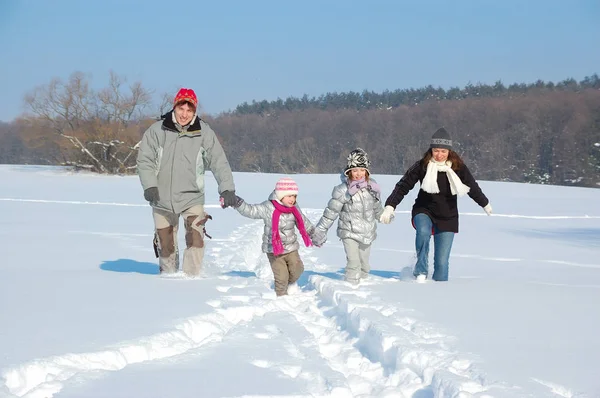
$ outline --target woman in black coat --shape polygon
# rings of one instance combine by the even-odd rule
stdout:
[[[419,181],[422,185],[412,209],[412,224],[416,231],[416,243],[417,262],[413,273],[419,282],[425,281],[428,274],[428,261],[430,237],[434,236],[434,270],[432,279],[436,281],[448,281],[448,262],[455,232],[458,233],[459,217],[456,197],[468,194],[489,216],[492,212],[492,207],[471,173],[458,154],[452,150],[452,141],[448,133],[444,128],[439,128],[432,137],[430,147],[421,159],[411,166],[406,172],[386,201],[384,211],[380,218],[380,222],[388,224],[392,221],[395,208]]]

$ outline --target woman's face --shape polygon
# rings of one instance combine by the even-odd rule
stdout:
[[[364,168],[354,168],[352,169],[351,169],[349,174],[351,180],[360,180],[366,177],[366,169]]]
[[[185,126],[190,123],[195,114],[195,109],[185,102],[175,107],[175,117],[177,121],[181,126]]]
[[[449,151],[448,149],[440,148],[432,148],[433,159],[437,162],[444,162],[448,159]]]
[[[295,205],[296,201],[296,195],[286,195],[288,196],[284,196],[281,200],[282,204],[283,204],[288,207],[292,207]]]

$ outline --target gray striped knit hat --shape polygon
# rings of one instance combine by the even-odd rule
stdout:
[[[452,140],[448,132],[443,128],[439,128],[433,135],[431,141],[430,148],[440,148],[452,150]]]

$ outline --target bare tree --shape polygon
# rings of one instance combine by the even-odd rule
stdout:
[[[159,106],[159,112],[161,116],[170,110],[171,110],[173,103],[172,105],[173,99],[173,95],[168,93],[164,93],[162,94]]]
[[[151,104],[151,95],[150,91],[144,88],[140,82],[136,82],[128,86],[128,91],[123,89],[126,82],[126,78],[118,76],[115,72],[111,71],[109,79],[109,85],[98,92],[97,97],[99,104],[100,117],[102,117],[108,122],[115,122],[119,123],[120,127],[127,127],[130,121],[134,120],[138,120],[144,117],[143,111]]]
[[[48,123],[55,133],[69,141],[74,149],[63,163],[103,173],[125,173],[135,168],[134,154],[137,150],[138,135],[136,125],[145,122],[144,112],[151,102],[151,92],[139,82],[127,85],[126,79],[111,71],[108,86],[96,92],[90,88],[88,80],[82,72],[74,72],[65,83],[59,79],[53,79],[49,84],[37,87],[25,96],[24,101],[32,116]]]

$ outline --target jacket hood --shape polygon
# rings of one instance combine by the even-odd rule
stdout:
[[[268,200],[274,200],[280,203],[282,203],[278,200],[275,190],[273,190],[270,195],[269,194]]]

